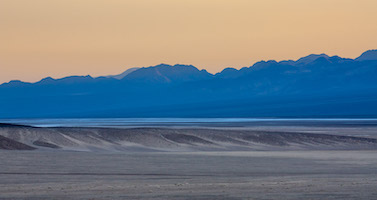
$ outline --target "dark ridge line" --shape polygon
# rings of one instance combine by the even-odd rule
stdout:
[[[28,125],[19,124],[5,123],[0,123],[0,128],[4,127],[9,128],[13,127],[17,127],[32,128],[39,128],[37,127],[36,127]]]

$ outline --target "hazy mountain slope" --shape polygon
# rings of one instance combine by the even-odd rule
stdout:
[[[129,74],[139,69],[141,69],[136,67],[134,68],[130,68],[125,71],[123,73],[116,75],[112,75],[106,76],[104,77],[110,78],[114,78],[120,80],[122,79]]]

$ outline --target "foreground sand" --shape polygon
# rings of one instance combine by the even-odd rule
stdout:
[[[377,199],[377,151],[308,151],[260,152],[209,152],[163,153],[154,152],[148,153],[107,153],[52,151],[0,151],[0,199],[128,199]]]

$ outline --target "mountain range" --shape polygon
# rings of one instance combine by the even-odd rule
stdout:
[[[72,76],[59,79],[48,77],[34,83],[29,83],[16,80],[0,84],[0,118],[49,118],[114,117],[377,117],[377,50],[368,50],[356,59],[343,58],[336,56],[331,57],[325,54],[313,54],[299,59],[295,61],[291,60],[278,62],[273,60],[257,62],[252,66],[239,69],[227,68],[216,74],[209,73],[205,70],[199,70],[191,65],[172,65],[162,64],[154,66],[141,68],[132,68],[119,75],[95,77],[87,76]]]

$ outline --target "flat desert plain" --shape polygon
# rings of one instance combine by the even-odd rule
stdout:
[[[0,151],[0,199],[132,199],[377,199],[377,151],[295,151],[273,152],[197,152],[109,153],[75,152],[23,151]]]

